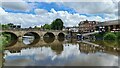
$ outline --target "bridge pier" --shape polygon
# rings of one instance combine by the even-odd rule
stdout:
[[[20,43],[23,39],[24,38],[20,36],[19,38],[18,36],[18,41],[20,41]]]
[[[40,40],[43,40],[44,39],[42,35],[40,36]]]
[[[57,34],[56,36],[55,34],[55,40],[59,39],[58,38]]]

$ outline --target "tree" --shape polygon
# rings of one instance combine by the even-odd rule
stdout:
[[[105,33],[104,40],[116,40],[117,36],[113,33],[107,33],[106,35]]]
[[[62,30],[64,26],[63,25],[63,21],[60,19],[58,18],[52,22],[51,25],[51,29],[56,30]]]
[[[47,24],[45,24],[45,25],[41,27],[44,29],[49,29],[50,30],[51,29],[51,25]]]
[[[39,27],[35,26],[33,27],[36,29]]]
[[[13,26],[15,24],[11,23],[6,24],[9,26]]]

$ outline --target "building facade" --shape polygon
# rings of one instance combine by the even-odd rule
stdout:
[[[79,32],[82,33],[86,33],[95,31],[95,26],[99,23],[95,21],[91,21],[85,20],[87,21],[82,21],[78,24],[79,26]]]
[[[120,20],[113,20],[111,21],[106,21],[102,23],[100,23],[97,25],[96,26],[96,30],[99,31],[106,31],[104,32],[111,31],[120,31]]]

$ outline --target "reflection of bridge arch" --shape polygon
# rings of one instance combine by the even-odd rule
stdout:
[[[28,32],[23,35],[25,36],[34,36],[34,39],[32,43],[31,43],[27,45],[32,45],[38,43],[40,39],[40,35],[38,33],[34,32]]]
[[[62,32],[60,32],[57,37],[58,40],[60,41],[64,41],[65,37],[65,34]]]
[[[52,43],[55,39],[55,35],[51,32],[46,32],[43,37],[43,40],[47,43]]]

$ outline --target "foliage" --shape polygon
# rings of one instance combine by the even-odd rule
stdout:
[[[45,25],[41,27],[44,29],[49,29],[50,30],[51,29],[51,25],[47,24],[45,24]]]
[[[39,29],[41,27],[34,26],[35,29]],[[31,28],[33,27],[28,27]]]
[[[2,29],[8,29],[15,24],[9,23],[7,24],[2,24],[1,27],[2,25]]]
[[[117,34],[117,38],[120,42],[120,32],[118,32]]]
[[[97,40],[103,40],[103,38],[106,33],[105,32],[99,33],[93,34],[93,36],[95,36]]]
[[[51,29],[56,30],[62,30],[64,26],[63,25],[63,21],[60,19],[58,18],[52,22],[51,25]]]
[[[116,40],[117,38],[117,37],[114,33],[109,32],[108,34],[107,32],[104,36],[104,40]]]
[[[11,35],[3,33],[1,34],[0,35],[0,50],[2,50],[5,46],[7,44],[11,41]]]

